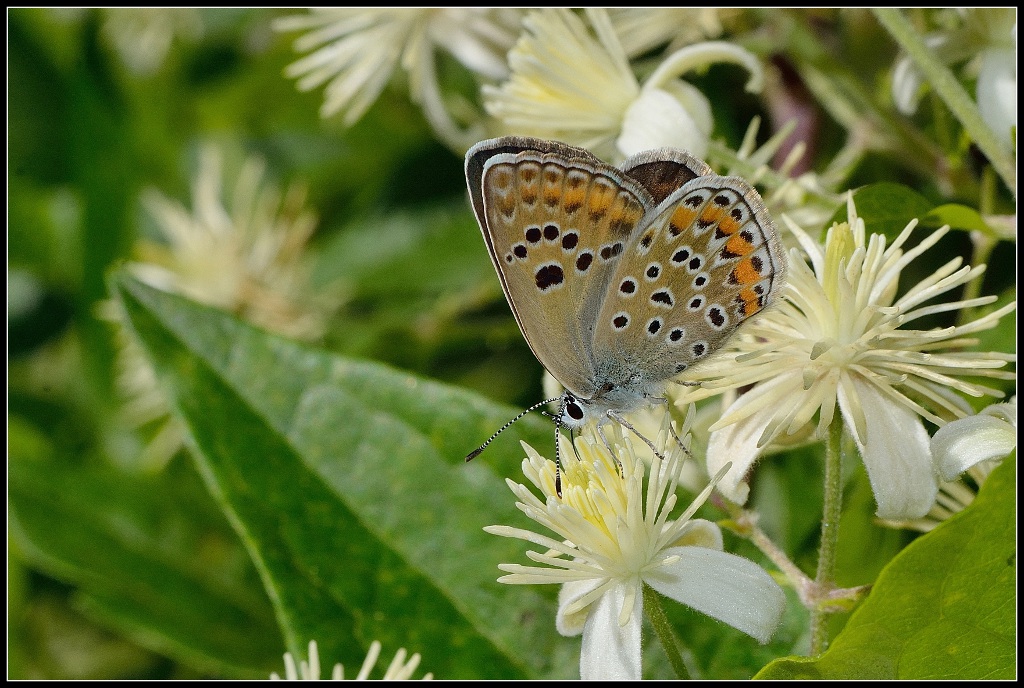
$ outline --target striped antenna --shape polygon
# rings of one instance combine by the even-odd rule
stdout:
[[[514,423],[524,416],[542,406],[559,400],[559,398],[555,398],[542,401],[530,407],[513,418],[496,431],[490,438],[479,447],[467,455],[465,460],[468,462],[475,458],[484,451],[487,446],[500,434]],[[557,440],[556,442],[556,455],[557,453]]]

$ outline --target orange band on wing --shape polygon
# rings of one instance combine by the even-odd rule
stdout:
[[[739,296],[743,300],[744,306],[744,315],[748,317],[758,312],[762,308],[760,296],[750,288],[746,288],[740,292]]]
[[[738,264],[734,269],[731,275],[731,279],[736,283],[745,285],[755,283],[761,280],[762,276],[750,259],[745,259]]]
[[[671,236],[677,236],[682,233],[685,229],[691,226],[697,215],[696,211],[685,205],[681,204],[674,212],[670,220],[669,232]]]
[[[740,256],[744,256],[750,253],[754,250],[754,246],[741,235],[733,235],[726,243],[723,252],[732,257]]]

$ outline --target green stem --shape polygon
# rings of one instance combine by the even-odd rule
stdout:
[[[815,583],[819,594],[832,588],[842,500],[841,459],[844,426],[842,414],[836,412],[830,425],[826,442],[825,472],[824,479],[824,499],[820,547]],[[829,644],[827,625],[828,612],[823,605],[818,604],[811,608],[811,644],[810,653],[812,657],[823,652]]]
[[[970,235],[973,249],[971,260],[971,264],[975,266],[988,263],[992,253],[1000,240],[999,236],[993,232],[972,231]],[[979,213],[984,217],[991,214],[994,206],[995,188],[994,176],[991,168],[987,167],[982,172],[981,186],[979,194]],[[961,299],[969,300],[980,296],[984,279],[976,278],[965,285]],[[962,325],[973,319],[978,311],[978,307],[966,309],[960,309],[958,313],[957,324]]]
[[[643,596],[644,612],[654,628],[655,632],[665,651],[678,679],[686,680],[690,678],[676,642],[675,637],[663,608],[660,595],[644,582],[643,587]]]
[[[987,264],[993,251],[998,243],[998,239],[992,237],[986,234],[972,233],[971,237],[973,246],[972,265]],[[961,298],[966,301],[980,296],[984,280],[979,276],[966,284]],[[961,309],[958,314],[957,324],[962,325],[974,318],[978,311],[978,307],[967,309]]]
[[[990,162],[1016,198],[1016,178],[1015,163],[1012,152],[1006,150],[982,118],[977,106],[950,70],[937,60],[922,39],[898,8],[873,8],[874,14],[921,71],[937,94],[946,104]]]

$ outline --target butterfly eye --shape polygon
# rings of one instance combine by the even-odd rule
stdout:
[[[581,421],[584,417],[584,412],[581,406],[573,399],[569,399],[566,403],[565,410],[566,415],[576,421]]]

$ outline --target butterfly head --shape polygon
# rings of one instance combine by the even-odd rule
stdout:
[[[559,414],[557,418],[559,425],[575,430],[582,427],[591,421],[602,424],[608,421],[610,412],[628,413],[640,406],[651,396],[657,396],[663,385],[648,381],[639,373],[634,372],[623,379],[615,378],[618,382],[605,382],[600,385],[592,396],[588,398],[567,390],[559,398]]]
[[[557,423],[561,426],[574,430],[581,428],[588,420],[592,415],[589,402],[578,397],[569,391],[565,391],[559,399],[559,413],[557,419]]]

